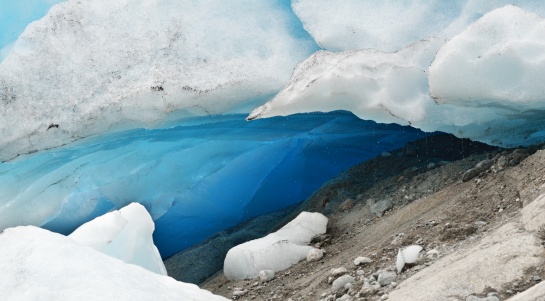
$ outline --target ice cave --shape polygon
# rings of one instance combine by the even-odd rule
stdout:
[[[153,234],[153,242],[145,247],[165,259],[243,221],[303,202],[330,179],[355,164],[404,146],[407,142],[443,132],[497,146],[510,147],[525,146],[545,141],[545,18],[545,5],[534,0],[370,1],[275,0],[259,1],[122,0],[118,1],[0,0],[0,232],[0,254],[16,256],[16,246],[30,250],[46,245],[32,260],[59,250],[88,253],[105,267],[113,264],[107,255],[125,260],[130,251],[95,239],[103,234],[126,243],[137,237],[126,214],[146,223],[146,231]],[[201,293],[196,287],[174,284],[154,274],[148,281],[198,300],[212,300],[211,294]],[[0,271],[0,299],[17,298],[17,280],[5,281],[10,276]],[[141,203],[154,223],[126,208],[130,203]],[[91,246],[104,254],[81,251],[81,244]],[[166,275],[162,263],[149,269]],[[52,267],[29,264],[29,270]],[[60,296],[76,296],[74,290]],[[16,238],[26,238],[24,247]],[[13,247],[1,250],[7,243]]]

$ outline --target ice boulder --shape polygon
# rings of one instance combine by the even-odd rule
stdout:
[[[61,145],[80,138],[117,129],[132,127],[136,124],[149,126],[189,114],[211,114],[242,110],[250,103],[260,102],[267,96],[277,92],[289,78],[294,66],[317,49],[316,43],[300,27],[300,23],[284,0],[258,1],[125,0],[119,1],[97,0],[93,1],[68,1],[53,6],[45,17],[30,24],[19,38],[10,54],[0,65],[0,160],[7,160],[21,153],[26,153]]]
[[[0,300],[148,300],[152,301],[161,300],[186,300],[217,301],[226,299],[199,288],[195,285],[179,282],[169,277],[156,274],[136,265],[127,264],[121,261],[101,253],[91,248],[78,244],[68,237],[31,226],[5,229],[0,235]]]
[[[397,255],[396,264],[397,272],[400,273],[403,269],[406,264],[412,264],[416,262],[418,260],[420,252],[423,250],[423,247],[418,245],[410,245],[399,250]]]
[[[152,236],[154,229],[154,224],[147,210],[140,203],[132,203],[127,206],[119,210],[108,213],[82,225],[73,232],[69,237],[80,244],[91,247],[100,252],[128,263],[135,264],[161,275],[168,275],[158,250],[154,244]]]
[[[315,235],[325,234],[328,220],[325,216],[319,213],[302,212],[293,220],[277,231],[259,239],[253,240],[237,246],[229,250],[224,261],[224,273],[227,278],[231,280],[253,278],[258,277],[260,271],[265,270],[272,270],[276,272],[283,270],[306,258],[307,254],[313,247],[307,245]]]

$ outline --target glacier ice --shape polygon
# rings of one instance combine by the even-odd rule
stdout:
[[[53,6],[45,17],[30,24],[19,38],[10,54],[0,65],[0,160],[7,160],[21,154],[57,146],[91,135],[138,126],[152,126],[180,116],[233,112],[261,101],[276,92],[289,77],[294,66],[317,49],[316,43],[300,27],[299,21],[283,0],[265,1],[235,0],[231,1],[151,0],[126,0],[118,1],[98,0],[94,1],[68,1]]]
[[[69,235],[71,239],[82,245],[88,246],[107,255],[121,260],[127,263],[135,264],[155,273],[162,275],[167,275],[166,269],[161,258],[158,250],[153,243],[152,234],[154,230],[154,224],[149,214],[143,206],[137,203],[131,203],[121,209],[108,213],[82,225]]]
[[[467,0],[405,0],[399,1],[385,0],[340,0],[336,1],[320,0],[293,0],[292,4],[294,11],[301,20],[305,28],[322,48],[332,51],[340,51],[372,48],[387,51],[395,51],[423,39],[436,36],[458,18],[462,11]]]
[[[264,237],[247,242],[230,249],[227,254],[224,263],[224,273],[227,278],[231,280],[239,279],[256,278],[262,270],[271,270],[277,272],[285,269],[306,258],[309,251],[314,248],[308,245],[314,236],[325,233],[327,228],[328,218],[319,213],[302,212],[294,219],[279,230]]]
[[[152,301],[161,300],[185,300],[218,301],[227,299],[198,288],[196,285],[179,282],[169,277],[153,273],[139,266],[128,264],[99,252],[89,247],[80,245],[68,237],[31,226],[5,229],[0,235],[0,265],[2,269],[0,276],[0,300],[148,300]]]
[[[427,131],[442,131],[452,133],[458,136],[507,147],[539,143],[545,139],[544,127],[541,121],[545,91],[538,81],[544,76],[542,55],[545,45],[543,30],[543,18],[510,5],[491,11],[445,44],[441,38],[420,41],[396,52],[386,52],[370,49],[340,52],[319,51],[297,66],[290,82],[274,98],[251,113],[249,119],[313,111],[348,110],[365,119],[411,125]]]
[[[390,52],[399,50],[420,40],[435,37],[448,39],[491,10],[510,4],[515,4],[525,9],[545,16],[545,8],[541,0],[451,0],[447,1],[437,0],[428,1],[422,0],[368,0],[364,1],[356,0],[341,0],[337,1],[317,0],[292,0],[292,6],[294,11],[301,20],[304,27],[322,48],[331,51],[342,51],[369,48]]]
[[[496,107],[500,108],[509,107],[519,111],[531,109],[545,109],[545,87],[542,81],[545,76],[545,19],[533,13],[527,12],[515,6],[506,6],[487,14],[462,32],[447,42],[438,52],[430,68],[429,84],[431,96],[441,103],[445,102],[459,105],[479,107]]]
[[[407,142],[427,135],[411,128],[364,121],[347,112],[336,112],[327,114],[319,113],[267,119],[247,123],[242,114],[195,117],[179,121],[178,126],[151,130],[137,129],[87,139],[59,148],[25,156],[0,164],[0,229],[21,225],[34,225],[65,234],[69,234],[82,224],[111,210],[121,208],[132,202],[138,202],[145,206],[155,222],[154,241],[163,257],[168,257],[216,233],[257,215],[270,213],[306,199],[327,180],[353,165],[388,150],[403,146]]]
[[[415,263],[418,259],[420,253],[423,249],[423,247],[418,245],[411,245],[398,250],[396,262],[397,273],[401,273],[405,265],[406,264],[410,264]]]

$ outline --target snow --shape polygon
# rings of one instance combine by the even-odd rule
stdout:
[[[147,210],[141,205],[137,203],[132,203],[121,209],[110,212],[82,225],[69,235],[70,238],[82,245],[88,246],[105,254],[123,261],[127,263],[135,264],[155,273],[162,275],[168,275],[159,253],[153,242],[152,234],[154,230],[154,224]]]
[[[0,300],[7,300],[171,300],[200,300],[205,301],[228,300],[222,297],[214,295],[207,291],[199,289],[196,285],[179,282],[169,277],[156,274],[135,265],[128,264],[108,256],[86,246],[79,245],[70,238],[31,226],[6,229],[0,235],[0,265],[2,269],[0,276]]]
[[[314,236],[326,233],[328,218],[319,213],[302,212],[292,221],[277,231],[259,239],[253,240],[237,246],[229,250],[224,261],[224,274],[229,280],[254,278],[258,277],[260,271],[264,270],[281,271],[306,258],[307,254],[313,247],[307,245]]]
[[[249,120],[273,116],[316,111],[349,110],[361,118],[384,122],[408,124],[426,131],[442,131],[452,133],[458,136],[506,147],[535,144],[545,140],[544,126],[541,121],[545,91],[539,81],[544,75],[545,35],[543,31],[543,18],[510,5],[490,12],[446,43],[440,38],[421,41],[395,52],[386,52],[370,49],[340,52],[319,51],[297,66],[289,83],[269,102],[255,109],[249,116]]]
[[[118,1],[99,0],[95,1],[68,1],[53,6],[45,17],[29,25],[17,41],[10,55],[0,65],[0,160],[10,159],[20,154],[57,146],[88,136],[120,129],[132,128],[136,125],[155,126],[178,116],[212,114],[239,111],[266,98],[276,92],[289,77],[295,65],[316,50],[315,42],[299,27],[299,22],[285,1],[259,1],[237,0],[232,1],[128,0]]]
[[[0,164],[0,229],[22,225],[34,225],[65,234],[69,234],[82,224],[109,211],[121,208],[133,202],[144,204],[155,223],[154,241],[164,259],[217,233],[253,217],[282,209],[305,199],[332,177],[355,164],[378,155],[385,151],[401,147],[409,141],[425,137],[424,133],[411,128],[364,121],[347,112],[308,114],[246,122],[243,114],[195,117],[178,122],[176,127],[151,130],[136,129],[83,140],[71,145],[26,156]]]

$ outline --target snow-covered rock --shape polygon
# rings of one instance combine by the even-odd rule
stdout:
[[[64,236],[31,226],[6,229],[0,235],[0,265],[2,269],[0,273],[0,300],[148,300],[152,301],[161,300],[186,300],[217,301],[226,299],[199,288],[195,285],[179,282],[169,277],[156,274],[136,265],[128,264],[101,253],[91,248],[83,246]]]
[[[136,125],[152,125],[190,114],[212,114],[241,109],[249,103],[261,102],[263,98],[277,91],[289,77],[295,64],[307,57],[317,48],[314,42],[300,27],[289,6],[282,1],[251,1],[129,0],[115,1],[97,0],[93,1],[69,1],[54,5],[45,17],[30,24],[19,38],[10,54],[0,65],[0,160],[10,159],[19,154],[57,146],[91,135]]]
[[[229,280],[254,278],[258,276],[261,270],[266,270],[281,271],[306,258],[307,254],[313,247],[307,245],[311,240],[314,235],[326,233],[328,218],[319,213],[302,212],[293,220],[279,230],[262,238],[250,241],[230,249],[226,256],[224,263],[224,274]]]
[[[153,242],[152,234],[154,230],[154,224],[147,210],[141,205],[137,203],[132,203],[117,211],[113,211],[84,224],[74,231],[69,237],[78,243],[92,248],[105,254],[123,261],[127,263],[135,264],[161,275],[168,275],[159,252]]]

